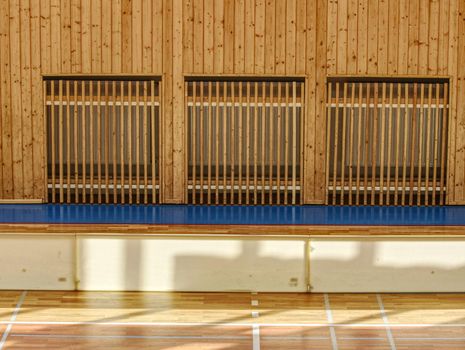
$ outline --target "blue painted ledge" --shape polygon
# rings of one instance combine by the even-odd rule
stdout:
[[[79,224],[174,224],[251,225],[393,225],[450,226],[465,226],[465,206],[421,207],[386,207],[368,206],[364,207],[318,206],[314,205],[304,206],[259,206],[255,207],[237,206],[213,206],[167,205],[140,206],[132,205],[66,205],[44,204],[1,204],[0,209],[0,223]]]

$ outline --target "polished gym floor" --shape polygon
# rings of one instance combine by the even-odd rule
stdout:
[[[465,294],[303,294],[271,293],[177,293],[101,292],[13,291],[0,291],[0,350],[25,349],[220,349],[228,350],[254,349],[465,349]]]

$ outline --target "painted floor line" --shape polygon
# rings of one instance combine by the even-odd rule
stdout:
[[[380,294],[376,294],[376,296],[380,310],[383,321],[386,325],[386,332],[387,336],[391,349],[392,350],[396,350],[396,346],[395,343],[390,327],[389,322],[387,317],[382,299]]]
[[[154,336],[132,335],[75,335],[61,334],[57,335],[51,334],[24,334],[17,333],[9,335],[12,337],[21,337],[44,338],[56,338],[91,339],[155,339],[194,339],[199,340],[203,339],[208,340],[250,340],[252,337],[242,336],[180,336]]]
[[[2,338],[0,340],[0,350],[2,350],[3,349],[5,344],[13,325],[12,322],[15,322],[18,314],[25,299],[27,292],[28,291],[23,291],[20,296],[20,297],[8,324],[6,329],[3,334]]]
[[[57,338],[61,339],[65,338],[82,339],[155,339],[176,339],[219,340],[250,340],[252,337],[244,336],[209,336],[211,335],[199,336],[165,335],[156,336],[132,335],[86,335],[64,334],[34,334],[10,333],[8,337],[20,337],[43,338]],[[319,336],[260,336],[258,327],[253,328],[252,340],[254,340],[254,349],[260,349],[259,344],[260,339],[265,340],[285,340],[290,341],[294,340],[298,341],[307,340],[329,340],[329,337]],[[465,337],[459,337],[455,338],[451,337],[396,337],[396,339],[406,341],[410,340],[419,341],[465,341]],[[339,340],[364,340],[368,341],[377,340],[382,341],[386,338],[380,337],[338,337]]]
[[[252,331],[253,341],[253,350],[260,350],[260,330],[258,325],[254,324],[253,327]]]
[[[333,350],[338,350],[337,336],[336,335],[335,329],[332,325],[334,322],[330,305],[329,298],[328,294],[324,293],[324,301],[328,322],[330,324],[329,328],[330,332],[332,347]]]
[[[387,325],[383,323],[369,323],[365,324],[357,323],[352,324],[348,323],[252,323],[242,323],[202,322],[116,322],[94,321],[0,321],[0,325],[84,325],[118,326],[206,326],[214,327],[216,326],[239,327],[250,327],[254,324],[264,327],[306,327],[310,328],[315,327],[345,327],[368,328],[385,328],[388,326],[392,328],[400,328],[404,327],[409,328],[421,328],[442,327],[446,328],[465,327],[465,324],[454,324],[450,323],[444,324],[429,324],[411,323],[399,324],[401,323]]]

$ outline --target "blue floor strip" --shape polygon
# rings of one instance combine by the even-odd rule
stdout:
[[[258,206],[254,207],[238,206],[213,206],[167,205],[140,206],[132,205],[66,205],[44,204],[1,204],[0,209],[0,223],[79,224],[161,224],[250,225],[389,225],[397,226],[402,225],[439,226],[465,226],[465,206],[421,207],[386,207],[368,206],[364,207],[334,206]]]

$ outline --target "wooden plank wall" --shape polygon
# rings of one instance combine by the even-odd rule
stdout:
[[[328,0],[307,1],[242,0],[0,0],[0,199],[21,199],[44,198],[44,128],[41,74],[140,74],[163,75],[163,201],[167,203],[180,203],[185,201],[184,75],[295,75],[306,77],[306,106],[303,198],[305,203],[323,203],[325,196],[325,134],[325,84],[327,75],[410,75],[451,76],[451,99],[449,135],[448,203],[453,204],[465,203],[465,66],[457,63],[465,60],[465,2],[461,0]]]
[[[449,128],[447,204],[465,204],[465,83],[464,79],[465,73],[464,65],[459,63],[465,60],[465,27],[464,18],[465,2],[461,0],[341,0],[328,2],[327,50],[328,54],[328,75],[432,76],[446,76],[451,78]]]

